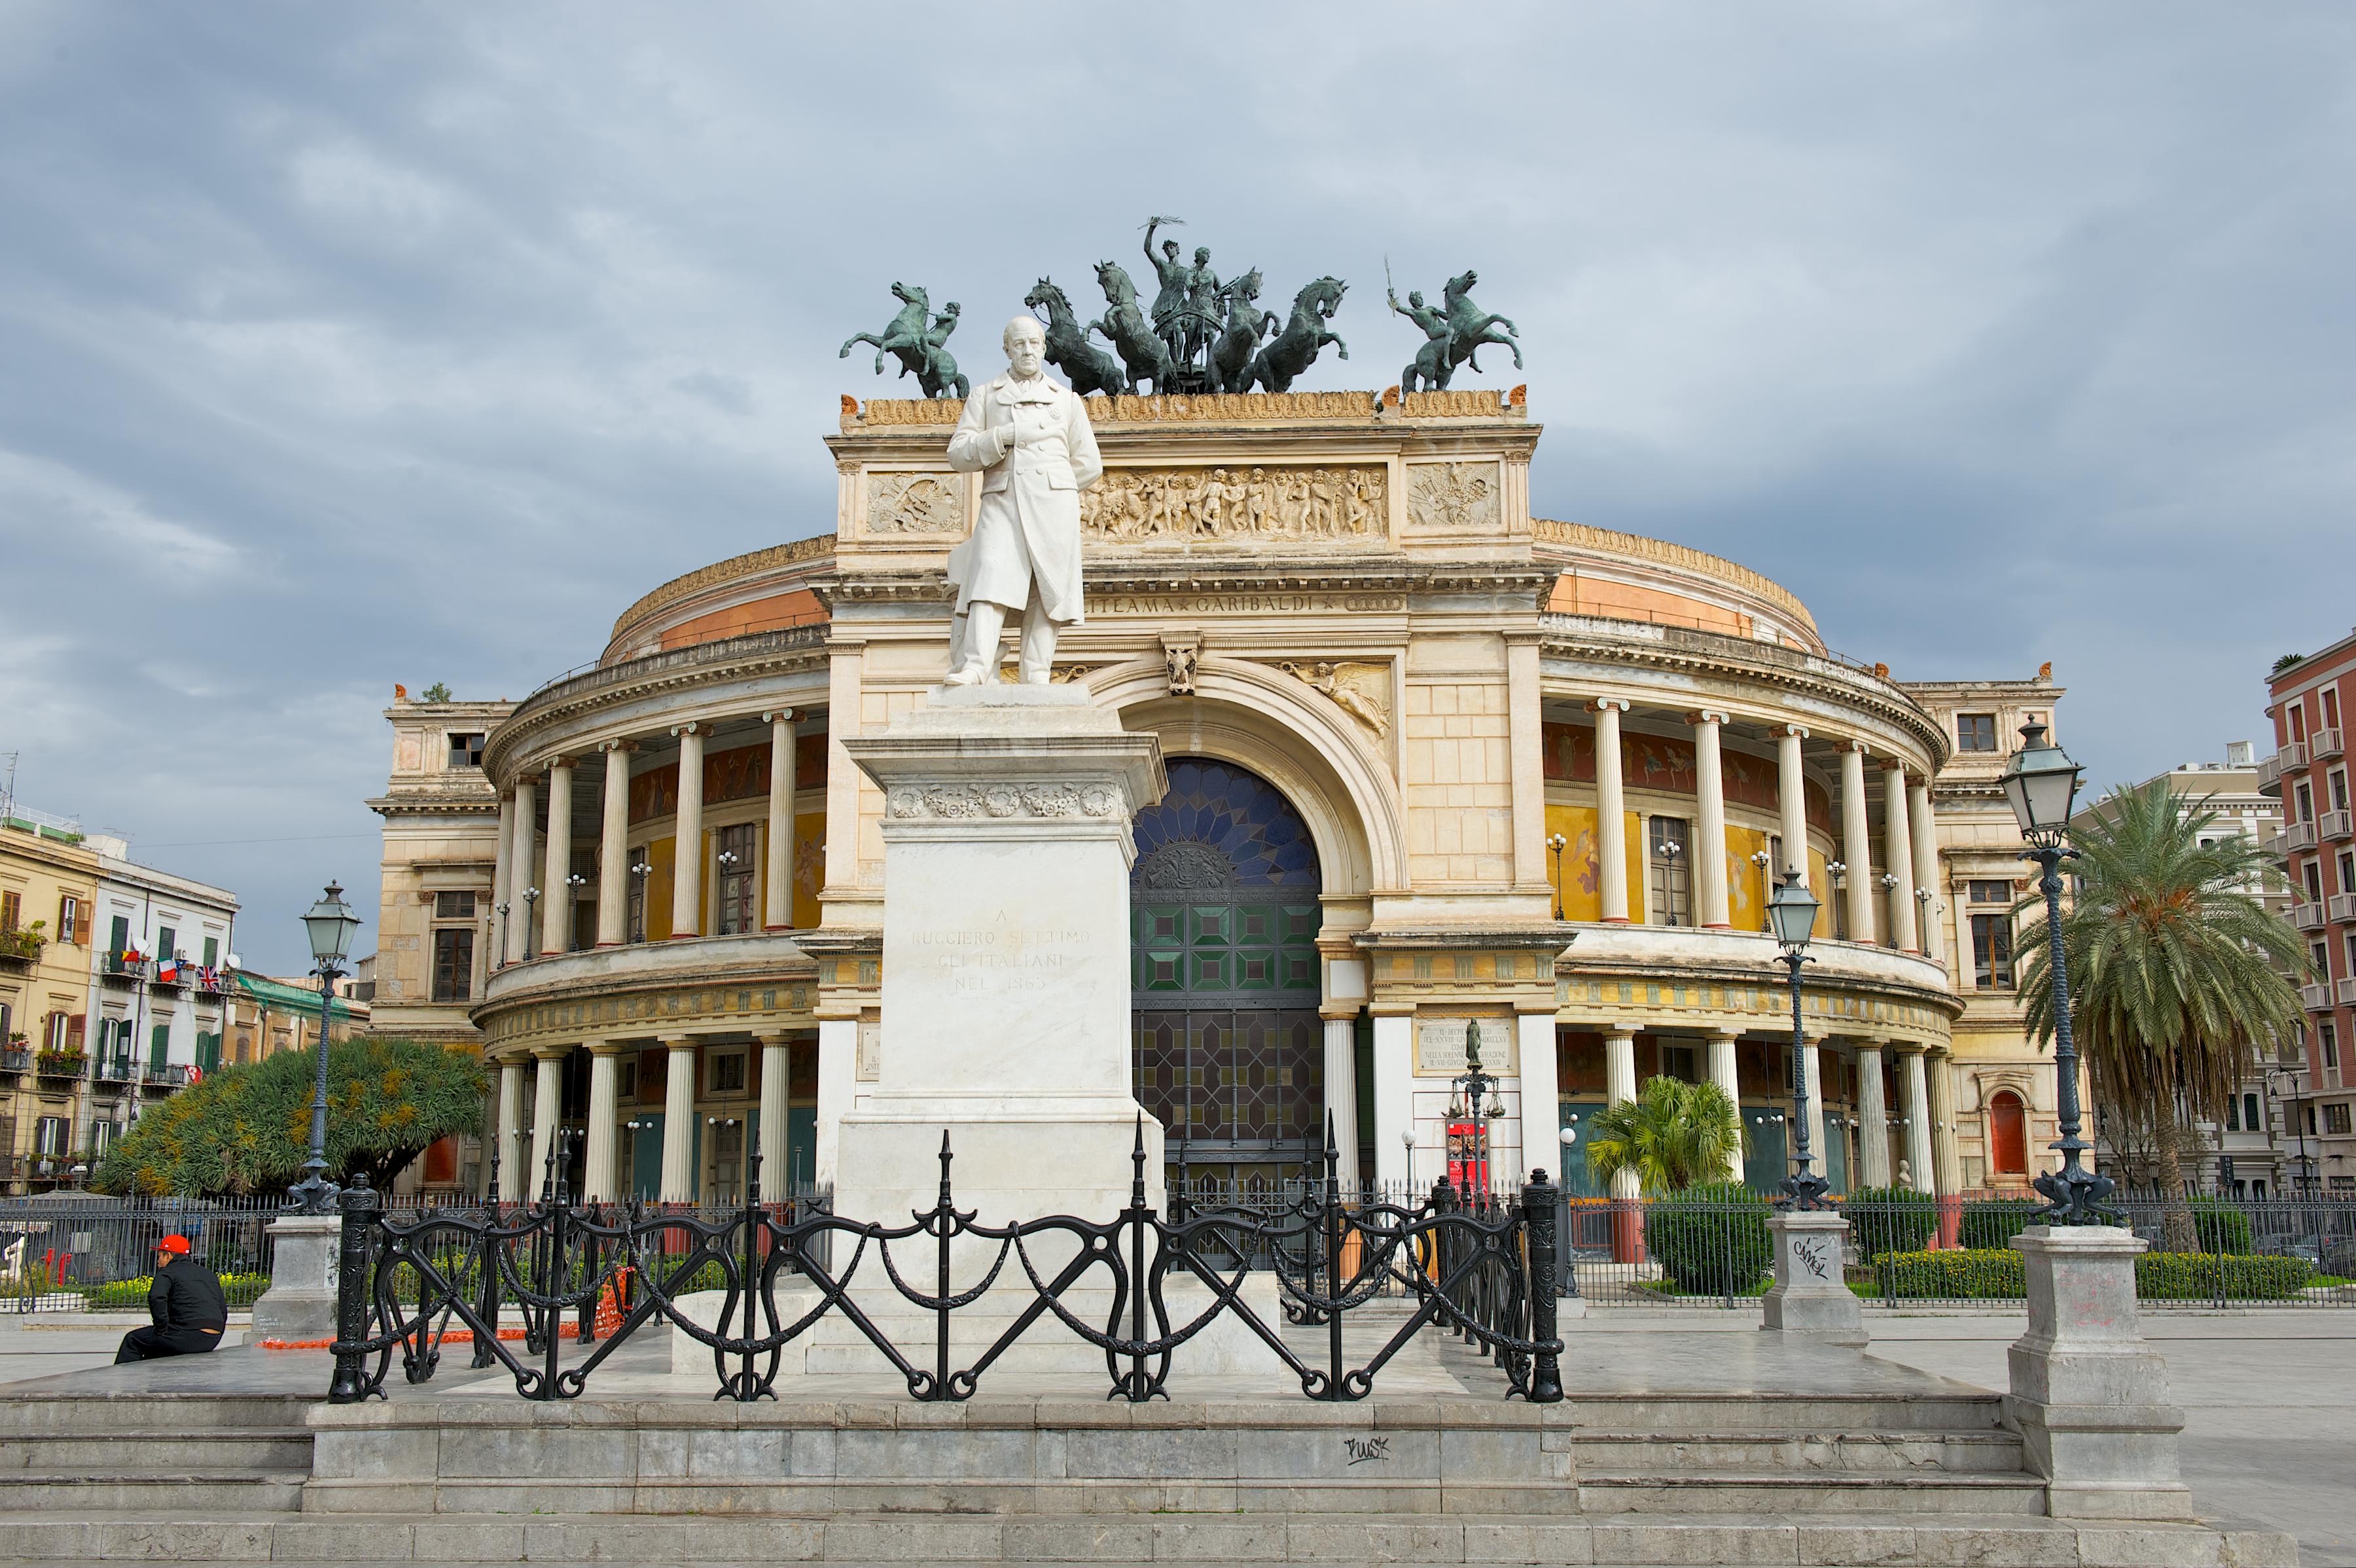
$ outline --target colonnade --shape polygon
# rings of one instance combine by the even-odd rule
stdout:
[[[1889,892],[1887,930],[1878,932],[1866,769],[1868,743],[1849,738],[1839,743],[1840,861],[1845,871],[1848,940],[1886,945],[1936,959],[1936,921],[1922,918],[1916,904],[1938,884],[1938,849],[1927,778],[1893,756],[1880,758],[1885,820],[1882,887]],[[1622,767],[1622,721],[1633,706],[1626,698],[1601,698],[1586,704],[1595,722],[1598,867],[1601,920],[1618,924],[1631,921]],[[1724,845],[1727,824],[1721,732],[1732,716],[1724,710],[1701,709],[1685,714],[1695,752],[1697,840],[1703,846]],[[1804,749],[1812,732],[1798,724],[1775,725],[1782,862],[1776,873],[1807,877]],[[1730,929],[1730,892],[1722,852],[1692,854],[1696,924],[1706,929]]]
[[[546,763],[546,835],[538,829],[538,774],[520,776],[501,797],[492,903],[501,950],[496,967],[574,949],[574,886],[572,829],[578,758],[561,754]],[[628,798],[631,757],[638,744],[626,737],[602,740],[601,829],[597,841],[594,946],[623,946],[628,939],[629,877],[650,870],[630,865]],[[701,936],[707,868],[701,848],[705,745],[712,725],[697,719],[669,727],[680,754],[671,905],[673,939]],[[791,843],[796,779],[795,709],[780,708],[761,713],[771,736],[764,886],[763,929],[791,929]]]

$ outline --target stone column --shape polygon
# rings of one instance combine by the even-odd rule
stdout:
[[[1809,732],[1802,725],[1783,725],[1777,736],[1779,775],[1778,791],[1783,864],[1775,868],[1779,878],[1796,873],[1805,882],[1808,869],[1803,743]]]
[[[1627,881],[1623,781],[1622,769],[1621,715],[1630,706],[1624,699],[1601,699],[1589,704],[1595,716],[1597,770],[1597,838],[1601,919],[1608,923],[1628,923],[1630,916]]]
[[[610,1039],[586,1042],[591,1057],[589,1103],[584,1127],[584,1169],[582,1197],[588,1202],[610,1202],[621,1197],[616,1181],[618,1120],[616,1060],[622,1047]]]
[[[858,1018],[822,1018],[819,1025],[816,1127],[814,1172],[817,1182],[830,1186],[838,1180],[841,1120],[851,1109],[855,1099],[859,1023]]]
[[[2140,1338],[2134,1262],[2147,1244],[2123,1228],[2035,1226],[2016,1236],[2010,1244],[2024,1255],[2029,1329],[2009,1349],[2009,1391],[2002,1402],[2007,1423],[2020,1433],[2029,1466],[2048,1482],[2048,1514],[2059,1519],[2190,1520],[2194,1512],[2179,1468],[2178,1434],[2183,1426],[2183,1412],[2171,1404],[2166,1361]]]
[[[764,883],[764,929],[769,931],[792,929],[792,860],[797,768],[793,709],[779,709],[762,715],[772,726],[770,779]]]
[[[1819,1041],[1807,1038],[1802,1048],[1802,1079],[1808,1096],[1807,1125],[1810,1146],[1808,1168],[1811,1173],[1821,1176],[1828,1173],[1828,1161],[1826,1155],[1824,1099],[1822,1091]]]
[[[1935,893],[1941,885],[1936,825],[1927,778],[1908,780],[1912,878],[1916,893],[1919,950],[1926,956],[1944,964],[1944,947],[1940,940],[1940,919]]]
[[[1890,1186],[1887,1107],[1884,1090],[1882,1041],[1861,1042],[1858,1050],[1858,1069],[1859,1077],[1858,1118],[1859,1186],[1877,1188]]]
[[[558,1046],[536,1047],[537,1069],[533,1109],[533,1128],[529,1170],[529,1196],[535,1198],[550,1188],[551,1174],[549,1162],[562,1115],[562,1065],[571,1047]]]
[[[1895,1045],[1899,1053],[1900,1086],[1905,1119],[1906,1181],[1912,1189],[1928,1194],[1934,1190],[1935,1176],[1931,1139],[1931,1114],[1925,1080],[1923,1047],[1902,1040]]]
[[[1689,845],[1696,890],[1697,924],[1708,929],[1730,929],[1730,906],[1728,881],[1726,826],[1720,735],[1727,714],[1703,710],[1690,715],[1697,759],[1697,820],[1694,843]]]
[[[544,872],[541,878],[543,950],[559,954],[571,950],[574,893],[568,884],[572,860],[572,800],[573,767],[570,757],[557,757],[551,766]]]
[[[1411,1180],[1427,1189],[1440,1172],[1418,1160],[1413,1169],[1401,1135],[1415,1132],[1412,1101],[1412,1016],[1405,1014],[1377,1014],[1374,1019],[1373,1058],[1376,1180],[1404,1191]]]
[[[700,936],[702,908],[702,811],[704,735],[698,724],[690,723],[670,731],[680,741],[671,933],[674,939]]]
[[[791,1196],[792,1181],[788,1144],[789,1118],[790,1054],[787,1040],[782,1033],[760,1036],[761,1058],[758,1144],[761,1191],[765,1201],[776,1201]]]
[[[1338,1177],[1346,1187],[1356,1185],[1358,1133],[1355,1017],[1330,1017],[1323,1019],[1323,1077],[1325,1107],[1337,1153],[1336,1166]]]
[[[509,938],[509,917],[499,911],[512,905],[514,891],[513,864],[515,802],[512,792],[503,792],[499,799],[492,908],[495,926],[492,968],[503,966],[512,957],[507,948]]]
[[[596,945],[601,948],[623,945],[627,936],[628,869],[627,827],[630,744],[614,740],[602,746],[605,758],[598,886]]]
[[[1841,804],[1843,858],[1847,865],[1846,891],[1849,940],[1869,944],[1878,942],[1873,898],[1874,884],[1865,773],[1865,744],[1859,740],[1844,743],[1840,751],[1842,792]]]
[[[1706,1035],[1708,1079],[1719,1086],[1735,1108],[1739,1120],[1741,1104],[1736,1055],[1736,1036],[1730,1032],[1716,1031]],[[1744,1161],[1739,1145],[1730,1155],[1727,1180],[1739,1182],[1742,1179]]]
[[[525,1201],[531,1194],[530,1185],[524,1176],[523,1102],[525,1068],[523,1057],[512,1056],[499,1059],[498,1168],[499,1197],[506,1202]]]
[[[1637,1085],[1633,1035],[1624,1033],[1613,1033],[1606,1036],[1607,1103],[1614,1105],[1636,1098]],[[1616,1198],[1632,1199],[1640,1196],[1639,1185],[1633,1171],[1623,1170],[1613,1176],[1612,1196]]]
[[[667,1203],[691,1203],[697,1200],[700,1187],[694,1158],[698,1053],[694,1039],[675,1036],[662,1042],[668,1051],[660,1188],[660,1200]]]
[[[509,930],[508,959],[511,963],[530,958],[532,902],[523,895],[536,882],[535,832],[536,785],[529,779],[518,780],[515,791],[515,838],[511,854],[511,894]]]
[[[1550,1005],[1546,1010],[1520,1013],[1516,1018],[1523,1143],[1523,1180],[1533,1168],[1542,1168],[1560,1176],[1564,1151],[1560,1143],[1561,1119],[1557,1065],[1555,1017]]]
[[[1917,931],[1912,842],[1904,770],[1895,760],[1885,763],[1884,786],[1886,871],[1896,879],[1888,897],[1889,945],[1909,952],[1920,951]]]

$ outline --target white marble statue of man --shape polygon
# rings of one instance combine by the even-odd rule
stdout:
[[[1103,467],[1082,399],[1044,374],[1044,328],[1035,317],[1023,314],[1008,324],[1003,336],[1009,372],[976,389],[967,400],[947,456],[953,470],[983,474],[980,512],[972,537],[951,553],[948,572],[964,632],[953,639],[947,684],[970,684],[995,678],[1005,619],[1011,611],[1023,613],[1019,673],[1025,683],[1047,683],[1058,631],[1083,619],[1079,493],[1099,478]]]

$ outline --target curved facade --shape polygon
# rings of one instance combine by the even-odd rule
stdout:
[[[1797,870],[1824,902],[1805,1009],[1823,1165],[1837,1188],[1900,1180],[1952,1193],[1965,1185],[1972,1083],[1954,1070],[1958,1027],[1976,1004],[1944,859],[1937,780],[1958,751],[1954,717],[1826,647],[1807,609],[1782,586],[1739,564],[1662,542],[1529,517],[1527,470],[1539,438],[1516,393],[1335,393],[1090,401],[1108,473],[1087,501],[1087,618],[1061,639],[1055,672],[1162,743],[1173,797],[1141,818],[1132,945],[1140,1091],[1203,1165],[1280,1175],[1330,1112],[1357,1175],[1427,1184],[1449,1155],[1449,1087],[1477,1021],[1485,1066],[1505,1074],[1490,1153],[1499,1179],[1540,1164],[1581,1184],[1580,1120],[1656,1072],[1718,1079],[1744,1104],[1761,1186],[1783,1176],[1789,1003],[1761,917],[1772,876]],[[882,798],[839,745],[920,703],[947,664],[944,564],[976,501],[944,457],[957,403],[844,400],[833,532],[706,566],[653,590],[617,619],[597,665],[535,692],[487,728],[474,806],[447,781],[396,779],[379,809],[474,890],[472,970],[455,980],[439,893],[388,848],[386,940],[443,954],[434,998],[378,995],[379,1027],[475,1038],[503,1067],[496,1139],[502,1169],[544,1172],[559,1122],[587,1132],[572,1176],[594,1194],[724,1197],[741,1187],[749,1149],[797,1176],[832,1175],[831,1124],[873,1078],[881,1045]],[[2012,1084],[2036,1143],[2045,1086]],[[435,715],[404,703],[388,716],[431,733]]]

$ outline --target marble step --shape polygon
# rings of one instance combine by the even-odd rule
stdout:
[[[2041,1517],[2048,1511],[2044,1483],[2024,1473],[1982,1474],[1943,1472],[1889,1474],[1832,1472],[1617,1476],[1582,1472],[1580,1478],[1580,1511],[1587,1516],[1657,1515],[1900,1513],[1911,1518],[1955,1514]]]
[[[198,1433],[127,1429],[97,1433],[60,1433],[0,1436],[0,1478],[28,1471],[98,1474],[128,1465],[145,1470],[188,1466],[207,1470],[291,1472],[308,1475],[314,1444],[307,1430],[264,1429],[218,1429]]]
[[[11,1510],[67,1510],[93,1517],[146,1510],[201,1511],[229,1509],[252,1512],[296,1514],[300,1509],[308,1471],[244,1471],[179,1466],[145,1470],[118,1464],[99,1474],[37,1470],[10,1472],[1,1483]],[[13,1542],[0,1551],[24,1549]]]
[[[1726,1433],[1708,1436],[1617,1434],[1574,1429],[1569,1446],[1581,1478],[1598,1475],[1668,1476],[1672,1475],[1850,1472],[1877,1475],[1941,1472],[1951,1474],[2019,1474],[2024,1468],[2023,1446],[2017,1435],[1999,1432],[1795,1432]]]
[[[0,1394],[0,1438],[49,1434],[95,1435],[111,1433],[171,1432],[184,1436],[208,1432],[276,1430],[305,1432],[305,1412],[316,1395],[234,1395],[142,1391],[135,1394]]]
[[[916,1520],[881,1516],[630,1519],[563,1516],[480,1518],[461,1515],[273,1519],[248,1514],[159,1512],[102,1518],[12,1510],[0,1563],[69,1565],[112,1561],[387,1563],[695,1563],[701,1566],[820,1561],[848,1568],[884,1563],[1221,1564],[1416,1563],[1476,1564],[1591,1563],[1614,1568],[1775,1563],[1837,1568],[1950,1568],[1954,1564],[2035,1564],[2041,1568],[2296,1568],[2296,1544],[2284,1533],[2191,1525],[2116,1526],[1998,1515],[1922,1517],[1889,1513],[1721,1515],[1707,1519],[1398,1518],[1351,1515],[1036,1519],[988,1516]]]
[[[1724,1434],[1893,1433],[1913,1434],[1938,1433],[1995,1433],[2002,1430],[2002,1397],[1995,1393],[1753,1394],[1650,1392],[1614,1396],[1581,1392],[1563,1402],[1579,1430],[1703,1439]]]

